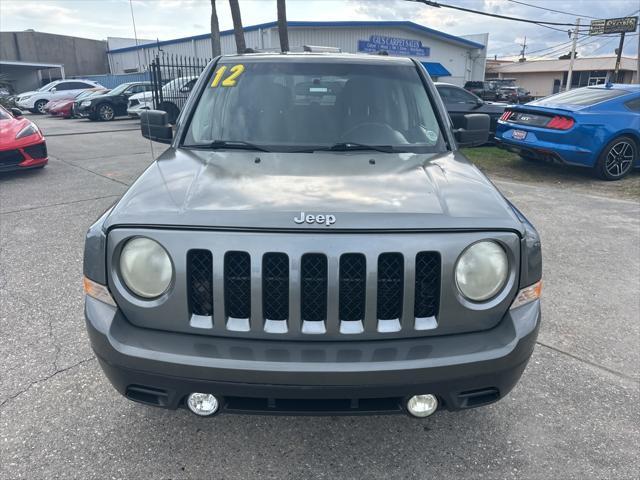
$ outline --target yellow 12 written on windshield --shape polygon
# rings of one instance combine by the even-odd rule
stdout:
[[[245,69],[244,65],[238,64],[229,68],[225,65],[220,66],[215,72],[210,87],[215,88],[219,86],[226,87],[231,87],[236,86],[238,78],[244,71]]]

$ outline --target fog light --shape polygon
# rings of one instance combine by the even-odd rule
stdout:
[[[209,416],[214,414],[219,409],[219,402],[215,395],[203,393],[194,393],[189,394],[187,401],[187,405],[190,410],[197,415],[202,416]]]
[[[429,416],[435,412],[438,406],[438,400],[433,394],[425,394],[423,395],[416,395],[410,398],[407,403],[407,409],[410,414],[416,417],[420,417],[421,418]]]

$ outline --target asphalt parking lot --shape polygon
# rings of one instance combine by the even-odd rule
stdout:
[[[0,175],[0,478],[211,478],[224,479],[273,478],[482,478],[635,479],[640,477],[640,368],[640,204],[565,187],[498,180],[497,185],[539,228],[545,249],[543,323],[535,353],[520,383],[508,397],[495,405],[454,414],[443,411],[422,422],[402,416],[352,417],[300,417],[224,416],[204,420],[184,411],[165,411],[132,403],[119,396],[107,382],[93,356],[84,328],[81,280],[83,240],[87,227],[116,200],[152,159],[149,142],[139,135],[137,121],[123,120],[105,123],[32,117],[47,135],[51,163],[43,170]],[[154,145],[156,156],[164,146]]]

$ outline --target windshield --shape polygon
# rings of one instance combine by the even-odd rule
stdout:
[[[205,146],[215,142],[242,142],[273,151],[286,151],[326,149],[339,144],[353,144],[392,147],[396,150],[418,152],[439,152],[447,149],[427,92],[414,65],[337,63],[304,60],[300,61],[256,61],[243,64],[229,61],[218,65],[198,103],[185,137],[184,146]]]
[[[536,101],[534,104],[542,106],[546,105],[565,104],[583,106],[588,106],[626,94],[627,92],[623,90],[596,88],[589,88],[587,87],[565,92]]]
[[[125,91],[130,85],[125,83],[126,84],[122,84],[114,88],[110,91],[110,94],[117,95]]]
[[[52,87],[59,83],[58,81],[53,81],[43,86],[36,91],[46,91],[50,89]]]

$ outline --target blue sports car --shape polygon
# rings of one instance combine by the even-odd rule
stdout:
[[[627,175],[632,168],[640,166],[640,85],[608,84],[575,89],[521,105],[510,105],[501,117],[496,128],[496,140],[499,147],[515,152],[527,160],[543,160],[592,168],[599,177],[606,180],[618,180]]]

